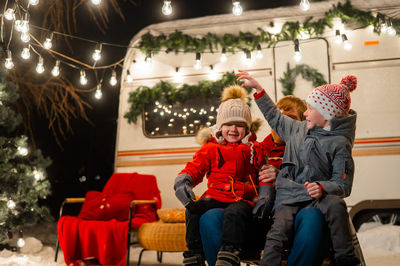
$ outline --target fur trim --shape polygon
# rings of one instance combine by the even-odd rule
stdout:
[[[237,85],[233,85],[226,87],[223,91],[221,97],[221,102],[228,101],[226,100],[240,98],[243,102],[247,104],[248,100],[248,96],[247,92],[244,88]]]
[[[254,120],[253,120],[250,126],[250,132],[252,133],[256,133],[258,131],[262,124],[262,120],[258,119]]]
[[[196,136],[196,142],[201,145],[205,144],[210,140],[211,140],[213,136],[212,135],[212,129],[207,127],[206,127],[199,130]]]

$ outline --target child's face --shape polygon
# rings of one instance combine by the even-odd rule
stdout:
[[[307,104],[307,109],[304,113],[305,119],[306,117],[308,131],[309,130],[311,129],[315,126],[319,126],[318,127],[324,128],[329,125],[329,121],[324,118],[321,113],[320,113],[314,108],[311,105]]]
[[[233,122],[222,125],[222,130],[221,128],[223,138],[228,142],[230,143],[234,143],[238,142],[245,137],[246,131],[246,124],[245,124],[241,122]]]

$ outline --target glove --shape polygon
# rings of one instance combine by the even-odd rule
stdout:
[[[174,191],[175,189],[175,194],[179,201],[183,204],[185,208],[187,208],[193,205],[193,200],[195,200],[195,195],[192,190],[194,182],[191,176],[187,174],[179,174],[175,180]]]
[[[266,222],[268,218],[271,213],[274,203],[275,193],[275,188],[268,185],[261,185],[259,189],[259,200],[256,204],[252,211],[253,216],[257,221],[262,222]]]

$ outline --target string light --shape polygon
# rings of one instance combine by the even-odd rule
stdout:
[[[29,0],[29,4],[32,5],[37,5],[39,2],[39,0]]]
[[[82,85],[86,85],[88,81],[86,77],[86,74],[84,70],[80,70],[80,84]]]
[[[45,42],[43,44],[44,48],[49,49],[53,48],[52,47],[52,45],[53,31],[45,40]]]
[[[218,79],[218,75],[214,69],[213,65],[208,66],[210,67],[210,70],[208,74],[208,78],[213,81],[216,81]]]
[[[346,34],[342,34],[342,40],[344,45],[344,49],[347,51],[351,50],[352,48],[352,44],[349,42],[347,37]]]
[[[194,69],[199,70],[202,68],[201,59],[201,55],[198,51],[196,54],[196,60],[194,65]]]
[[[338,29],[336,29],[335,34],[335,42],[336,44],[340,44],[342,42],[341,33],[340,35],[340,30]]]
[[[227,61],[226,50],[226,48],[223,48],[222,51],[222,53],[220,58],[220,62],[223,63]]]
[[[21,32],[22,30],[22,20],[18,19],[19,20],[15,20],[14,27],[15,25],[15,29],[17,32]]]
[[[59,68],[60,62],[61,61],[57,60],[55,65],[51,72],[54,77],[55,77],[59,76],[60,72],[60,66]]]
[[[100,42],[97,46],[97,47],[94,51],[92,55],[92,58],[96,61],[100,60],[101,59],[101,55],[102,45]]]
[[[41,56],[39,56],[38,63],[36,67],[36,72],[40,74],[42,74],[43,73],[45,69],[44,70],[43,59]]]
[[[162,8],[162,13],[167,16],[172,14],[172,10],[171,1],[169,0],[164,0],[164,2]]]
[[[387,24],[386,33],[390,36],[394,36],[396,35],[396,31],[393,26],[392,23],[393,22],[389,19],[387,20]]]
[[[14,20],[15,18],[15,3],[13,8],[8,8],[4,14],[4,17],[8,20]]]
[[[25,246],[25,242],[23,238],[23,235],[22,230],[20,230],[18,236],[17,245],[20,249],[21,248]]]
[[[233,0],[233,4],[232,11],[233,15],[238,16],[242,15],[243,11],[243,9],[241,5],[240,6],[240,1],[234,0]]]
[[[127,71],[127,82],[133,82],[133,77],[129,69]]]
[[[293,58],[295,62],[297,62],[301,61],[302,57],[302,56],[300,52],[299,43],[298,39],[295,39],[294,44],[295,42],[294,50],[294,54]]]
[[[116,71],[114,70],[112,70],[112,74],[109,83],[110,81],[110,85],[115,86],[117,84]]]
[[[20,146],[18,146],[17,150],[18,154],[22,156],[26,156],[28,153],[28,148]]]
[[[29,31],[29,14],[27,13],[25,13],[24,20],[22,20],[20,28],[20,31],[23,33],[28,33]]]
[[[99,100],[100,99],[102,98],[101,84],[98,84],[97,87],[97,89],[96,89],[94,97]]]
[[[21,32],[21,40],[26,43],[30,41],[30,36],[28,32]]]
[[[40,171],[39,171],[35,168],[32,173],[33,173],[34,177],[36,181],[41,180],[39,179],[43,178],[43,173]]]
[[[30,44],[28,44],[28,46],[24,48],[23,49],[21,55],[21,57],[25,60],[29,59],[30,57]]]
[[[99,5],[101,2],[101,0],[91,0],[94,5]]]
[[[304,11],[308,11],[310,8],[310,4],[308,0],[301,0],[300,5],[299,5],[301,10]]]
[[[174,82],[178,83],[182,83],[183,81],[183,77],[179,71],[179,67],[176,67],[175,69],[174,78]]]
[[[16,203],[12,200],[11,199],[7,201],[7,207],[10,209],[14,209],[16,207]]]
[[[247,67],[250,67],[252,65],[252,61],[251,52],[248,50],[246,50],[245,53],[244,61]]]
[[[12,69],[14,66],[12,59],[12,55],[10,50],[7,50],[7,57],[5,61],[5,67],[8,69]]]
[[[262,59],[263,57],[261,46],[259,43],[257,46],[257,51],[256,58],[258,59]]]
[[[150,65],[152,62],[152,55],[151,51],[147,51],[146,55],[145,60],[144,60],[147,65]]]

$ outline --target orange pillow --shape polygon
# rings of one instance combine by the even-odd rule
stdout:
[[[157,214],[161,221],[168,223],[172,223],[185,222],[185,209],[180,208],[172,209],[165,208],[163,209],[159,209],[157,210]]]
[[[101,192],[97,191],[89,191],[86,195],[85,200],[78,216],[79,218],[87,220],[108,220],[115,219],[119,221],[124,221],[129,219],[129,207],[131,202],[134,198],[133,193],[127,193],[127,192],[110,195],[105,195]]]

